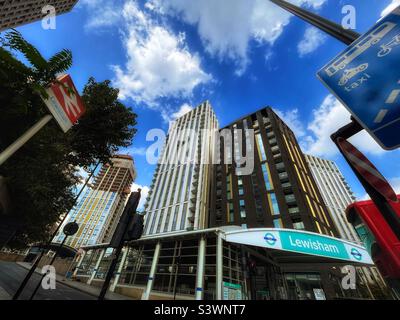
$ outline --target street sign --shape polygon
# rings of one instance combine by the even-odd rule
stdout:
[[[338,141],[338,145],[346,157],[351,163],[355,169],[370,185],[373,188],[385,198],[394,202],[398,202],[396,194],[388,182],[378,170],[361,152],[345,139],[339,137]]]
[[[292,252],[302,254],[321,257],[354,262],[354,263],[373,264],[371,257],[365,248],[354,243],[341,239],[310,232],[287,229],[264,228],[258,229],[249,229],[229,231],[225,233],[225,240],[228,242],[261,247],[275,250]]]
[[[43,99],[46,105],[64,132],[67,132],[77,121],[81,117],[85,111],[85,107],[79,94],[75,87],[71,78],[69,75],[63,75],[57,79],[58,83],[52,84],[46,91],[48,95],[48,99]]]
[[[400,101],[400,6],[381,20],[371,29],[353,43],[343,52],[322,68],[317,74],[319,78],[342,103],[357,120],[384,149],[389,150],[395,149],[400,147]]]
[[[79,229],[79,225],[75,222],[70,222],[65,225],[63,229],[63,233],[67,236],[71,236],[75,234]]]

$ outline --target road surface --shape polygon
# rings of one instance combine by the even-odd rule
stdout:
[[[13,262],[0,261],[0,287],[11,296],[15,293],[28,271],[24,268]],[[69,287],[57,282],[55,290],[45,290],[41,287],[36,294],[34,300],[95,300],[96,298],[80,291]],[[24,291],[19,298],[21,300],[28,300],[37,284],[40,279],[40,274],[34,273]]]

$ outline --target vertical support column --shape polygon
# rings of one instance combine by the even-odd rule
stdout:
[[[78,263],[75,268],[74,273],[73,271],[72,277],[76,277],[78,271],[83,261],[85,256],[86,256],[87,251],[84,251]]]
[[[204,274],[205,266],[206,244],[206,239],[203,235],[199,241],[199,247],[197,265],[196,286],[195,300],[203,300],[204,292]]]
[[[109,291],[114,292],[117,285],[119,281],[120,277],[123,267],[124,267],[128,252],[129,252],[129,248],[124,248],[123,251],[123,255],[116,273],[114,281],[109,290]]]
[[[142,296],[142,300],[149,300],[150,295],[152,290],[153,284],[154,279],[158,263],[160,252],[161,247],[161,243],[159,242],[158,242],[155,248],[152,264],[148,280],[147,286]]]
[[[102,249],[102,250],[97,261],[94,269],[88,281],[87,282],[88,285],[90,285],[94,279],[97,272],[102,259],[106,250],[107,249]]]
[[[220,232],[218,232],[217,237],[217,245],[216,260],[217,258],[216,265],[216,300],[222,300],[222,292],[223,272],[223,240]]]

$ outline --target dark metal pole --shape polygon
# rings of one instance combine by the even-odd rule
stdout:
[[[125,236],[129,228],[130,223],[126,223],[124,229],[123,235],[119,241],[119,243],[115,251],[115,254],[113,251],[113,258],[111,262],[110,266],[107,272],[98,300],[104,300],[110,283],[117,265],[119,257],[122,251],[125,240]],[[131,194],[131,197],[136,196],[135,202],[134,203],[130,209],[131,210],[135,212],[136,212],[138,204],[139,204],[140,196],[140,190],[141,192],[140,188],[139,191]],[[130,201],[128,200],[127,206],[128,205]]]
[[[40,261],[44,255],[44,253],[46,250],[45,248],[39,255],[37,259],[36,259],[34,263],[17,290],[12,299],[13,300],[17,300],[24,289],[29,280],[34,272],[38,266]],[[77,195],[74,200],[74,204],[71,209],[75,206],[76,202],[92,177],[100,164],[98,161],[95,167],[91,172],[89,176],[86,180],[80,191]],[[62,225],[68,215],[68,213],[66,213],[55,231],[49,239],[45,247],[46,248],[48,248],[51,243],[52,239],[56,236]]]
[[[364,129],[352,118],[353,122],[338,130],[336,133],[332,134],[331,138],[336,145],[343,156],[364,188],[367,192],[371,199],[374,203],[381,213],[383,217],[398,239],[400,239],[400,218],[390,204],[387,199],[374,189],[362,175],[358,173],[358,172],[353,165],[349,160],[346,155],[339,146],[338,139],[340,138],[347,139]]]
[[[63,246],[64,245],[66,240],[67,240],[68,236],[65,236],[63,240],[57,250],[49,265],[52,265],[57,257],[60,250]],[[43,279],[46,275],[47,274],[43,274],[41,277],[41,278],[34,290],[29,300],[33,300],[33,299],[39,288],[42,283]]]
[[[360,34],[356,32],[351,30],[345,29],[342,26],[324,18],[297,6],[282,0],[269,0],[284,9],[318,28],[332,36],[338,40],[348,45],[352,43],[358,38],[360,37]]]

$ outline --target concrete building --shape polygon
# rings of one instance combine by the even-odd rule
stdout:
[[[203,299],[208,300],[265,299],[330,299],[352,295],[342,290],[340,266],[351,264],[358,265],[369,265],[373,262],[365,248],[353,242],[337,238],[338,233],[313,179],[309,168],[292,132],[270,108],[264,108],[235,122],[219,131],[217,121],[208,102],[206,102],[176,121],[171,127],[160,162],[156,170],[146,208],[145,233],[141,239],[126,244],[110,290],[140,299]],[[76,258],[74,276],[89,284],[101,285],[110,264],[113,250],[106,243],[83,247],[84,253]],[[170,154],[173,158],[183,154],[190,160],[181,165],[173,161],[166,161]],[[240,140],[245,141],[247,156],[246,164],[241,161]],[[214,128],[197,138],[193,131],[181,131],[190,128],[200,131],[206,128]],[[221,149],[221,141],[225,142],[224,136],[232,136],[232,143]],[[204,161],[196,171],[196,160],[200,158]],[[233,129],[246,128],[251,130],[243,133]]]
[[[250,175],[240,175],[235,165],[228,164],[222,165],[216,165],[211,193],[213,197],[210,215],[210,226],[237,225],[247,228],[267,227],[286,228],[309,231],[332,236],[338,236],[337,231],[319,192],[303,154],[291,129],[275,114],[271,108],[264,108],[254,113],[237,120],[222,130],[229,130],[232,136],[237,135],[243,145],[247,144],[245,130],[254,130],[255,146],[254,168]],[[221,143],[221,159],[232,157],[236,158],[239,144],[236,138],[232,154],[225,156],[226,152],[232,151]]]
[[[79,0],[0,0],[0,31],[20,26],[32,22],[40,20],[48,14],[47,12],[43,13],[42,10],[45,6],[49,5],[53,6],[57,15],[59,15],[71,11],[72,9]]]
[[[110,241],[131,190],[131,186],[136,176],[136,172],[134,166],[133,158],[125,155],[116,155],[111,160],[111,164],[106,164],[101,167],[100,171],[95,178],[93,186],[89,186],[79,199],[75,207],[71,211],[53,242],[61,242],[64,238],[62,231],[64,225],[70,222],[75,221],[79,224],[79,229],[77,233],[67,239],[66,244],[73,248],[78,249],[82,246],[93,245]]]
[[[144,235],[149,235],[177,231],[197,230],[206,228],[208,224],[209,194],[209,182],[211,178],[211,172],[212,150],[214,145],[215,133],[218,128],[218,122],[209,102],[205,102],[199,106],[178,119],[171,125],[160,160],[155,172],[145,207],[146,214]]]
[[[345,178],[337,166],[335,162],[310,155],[305,155],[307,163],[322,195],[324,202],[329,210],[332,218],[339,233],[341,238],[360,243],[362,243],[354,228],[347,220],[345,212],[347,207],[352,203],[356,201],[356,198]],[[386,285],[382,277],[376,267],[367,268],[363,268],[358,268],[358,271],[365,284],[369,287],[374,286],[386,292]],[[372,291],[371,293],[372,297],[374,294]]]
[[[357,200],[354,194],[336,164],[332,161],[320,158],[310,155],[306,155],[306,161],[309,166],[313,176],[322,195],[324,202],[329,210],[333,220],[339,233],[342,238],[354,241],[360,241],[352,225],[348,223],[345,214],[346,207]]]

